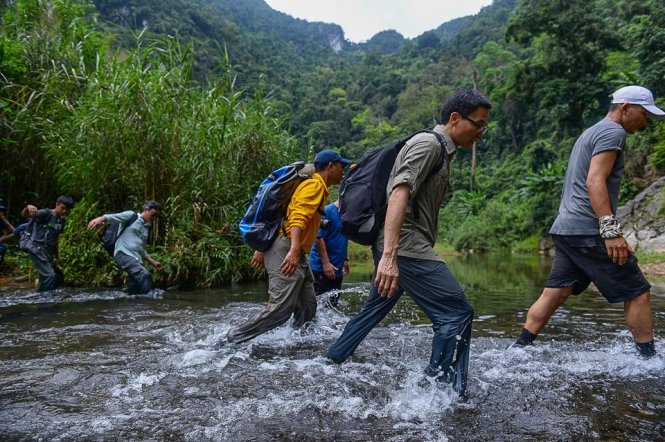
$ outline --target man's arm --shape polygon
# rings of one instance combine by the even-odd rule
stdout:
[[[120,224],[125,223],[133,217],[136,212],[129,210],[123,212],[107,214],[95,218],[89,222],[87,226],[88,230],[92,230],[102,225],[107,224]]]
[[[265,262],[265,257],[264,252],[256,251],[255,251],[252,258],[251,262],[251,266],[257,271],[261,271],[264,267],[265,265],[264,260]]]
[[[163,267],[162,267],[161,263],[157,261],[150,256],[146,254],[144,257],[144,259],[148,261],[156,270],[161,271]]]
[[[400,233],[404,220],[407,206],[411,190],[407,185],[399,185],[393,189],[389,199],[384,230],[384,242],[383,253],[378,265],[374,282],[380,295],[384,297],[391,297],[396,293],[398,286],[399,272],[397,262],[397,255],[399,244]]]
[[[609,195],[606,182],[612,170],[618,154],[618,150],[608,150],[597,154],[592,157],[586,183],[592,208],[598,218],[609,215],[613,215],[611,208]],[[623,237],[605,239],[605,243],[609,257],[617,264],[623,265],[633,251],[631,247]]]
[[[298,227],[291,227],[291,247],[280,266],[280,268],[285,276],[289,277],[294,273],[300,260],[301,250],[301,244],[302,230]]]
[[[88,223],[87,228],[88,230],[92,230],[106,223],[106,217],[103,215],[96,218],[95,218]]]
[[[329,279],[336,279],[336,272],[338,269],[330,262],[326,244],[324,239],[319,237],[317,240],[317,247],[321,260],[323,269],[325,276]]]
[[[10,232],[12,233],[15,231],[15,227],[7,220],[3,214],[0,214],[0,229],[2,225],[5,225]]]

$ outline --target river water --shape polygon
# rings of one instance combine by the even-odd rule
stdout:
[[[623,306],[608,304],[591,290],[571,300],[556,313],[533,347],[524,349],[508,348],[521,328],[527,309],[540,292],[550,263],[537,257],[453,257],[447,261],[475,308],[468,398],[458,399],[451,391],[430,385],[422,372],[428,359],[432,333],[425,316],[405,295],[387,319],[368,336],[348,363],[335,366],[322,355],[367,297],[369,276],[358,270],[346,279],[339,311],[319,306],[317,324],[304,333],[284,326],[243,345],[220,344],[230,327],[259,312],[266,297],[265,283],[213,290],[155,292],[146,297],[129,297],[122,292],[67,289],[46,295],[5,289],[0,294],[0,434],[3,440],[208,440],[241,441],[290,440],[382,441],[665,440],[665,348],[661,339],[665,321],[665,285],[654,285],[652,297],[659,354],[650,360],[639,359],[623,322]]]

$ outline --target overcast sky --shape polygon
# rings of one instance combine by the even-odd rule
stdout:
[[[286,13],[294,17],[314,21],[319,21],[338,24],[343,28],[346,39],[356,42],[366,41],[380,31],[394,29],[407,38],[412,38],[420,35],[426,31],[434,29],[440,25],[455,18],[478,13],[482,7],[491,4],[493,0],[465,0],[461,1],[439,0],[265,0],[273,9]]]

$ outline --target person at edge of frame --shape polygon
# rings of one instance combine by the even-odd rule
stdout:
[[[632,248],[623,236],[622,228],[616,216],[618,197],[624,169],[625,139],[647,124],[648,119],[664,120],[665,112],[656,106],[651,91],[641,86],[631,85],[619,89],[612,94],[612,103],[606,116],[600,121],[583,132],[577,140],[570,155],[559,211],[550,231],[555,248],[554,261],[543,292],[529,310],[520,335],[513,346],[530,346],[556,310],[572,295],[579,295],[593,282],[605,299],[611,303],[623,302],[626,323],[632,335],[639,354],[644,357],[656,355],[650,297],[650,286],[640,269]]]

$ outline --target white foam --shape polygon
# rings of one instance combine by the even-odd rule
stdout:
[[[212,351],[207,350],[199,349],[189,351],[182,356],[182,360],[178,366],[181,368],[190,367],[204,364],[209,362],[215,358],[218,352]]]

